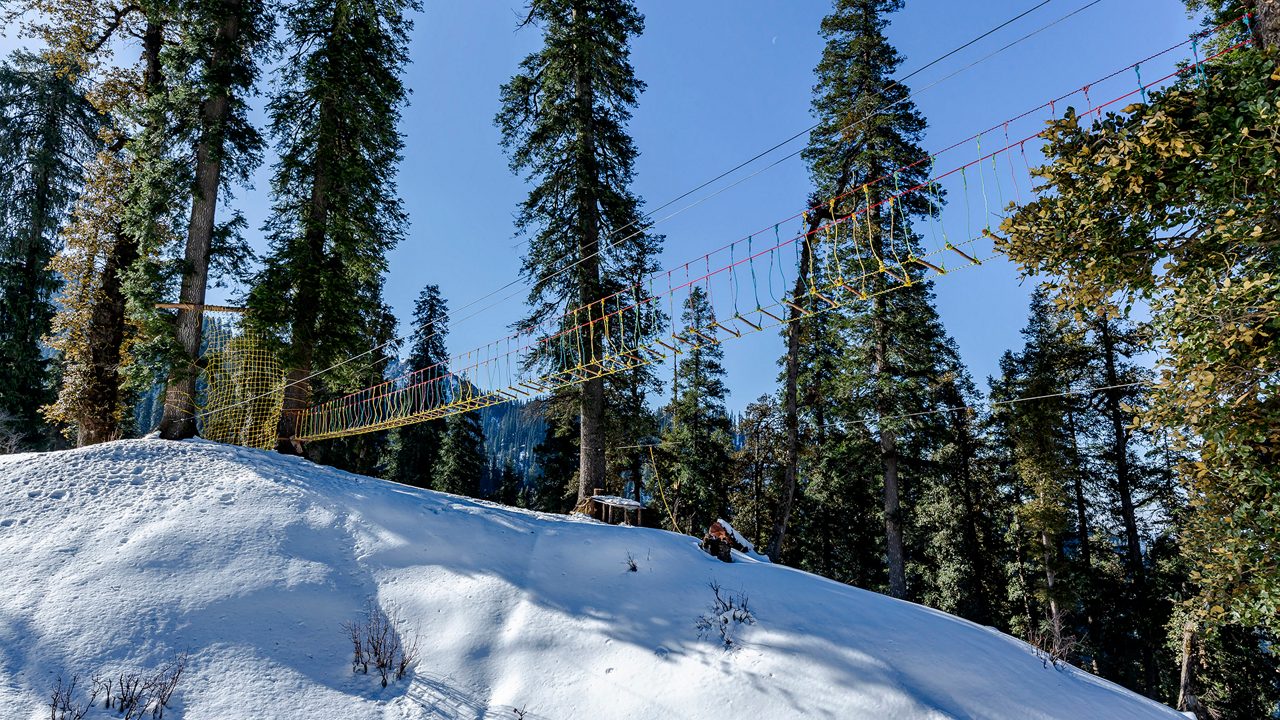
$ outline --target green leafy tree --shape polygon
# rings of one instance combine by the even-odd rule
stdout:
[[[724,384],[723,349],[715,342],[701,344],[693,330],[708,334],[715,321],[715,314],[704,290],[696,286],[690,290],[681,318],[683,335],[693,341],[680,357],[676,373],[673,400],[666,410],[670,423],[662,436],[664,447],[664,479],[668,484],[668,497],[679,531],[702,533],[716,519],[730,515],[729,499],[733,478],[731,423],[725,408],[726,389]]]
[[[521,273],[530,283],[530,313],[520,325],[529,330],[574,307],[598,315],[602,299],[626,282],[657,250],[657,239],[645,232],[639,201],[629,190],[637,152],[625,128],[644,85],[635,76],[629,57],[629,40],[643,31],[643,18],[630,0],[533,0],[525,24],[542,29],[543,46],[522,61],[519,72],[501,88],[502,108],[496,118],[513,171],[523,173],[534,187],[517,213],[517,230],[530,239]],[[606,484],[606,399],[604,378],[597,377],[581,383],[578,393],[580,463],[577,494],[579,501]],[[600,355],[602,341],[597,333],[583,352],[585,363]],[[631,394],[644,387],[647,381],[637,375],[631,379]]]
[[[1138,301],[1150,306],[1150,320],[1142,324],[1158,350],[1157,383],[1140,420],[1163,430],[1187,458],[1178,469],[1191,506],[1182,525],[1182,547],[1191,560],[1198,596],[1187,601],[1187,630],[1193,646],[1201,629],[1227,625],[1280,627],[1280,569],[1274,547],[1280,534],[1280,411],[1272,390],[1280,365],[1280,294],[1276,293],[1280,255],[1280,191],[1276,183],[1276,134],[1280,132],[1276,2],[1258,2],[1254,27],[1259,46],[1238,50],[1150,95],[1147,103],[1133,105],[1089,125],[1070,112],[1047,129],[1046,164],[1036,170],[1044,191],[1005,222],[1003,249],[1029,274],[1046,276],[1062,304],[1086,314]],[[1184,658],[1182,708],[1203,710],[1195,694],[1194,665]]]
[[[350,0],[312,0],[291,6],[283,16],[290,50],[278,74],[279,85],[268,106],[278,154],[273,183],[274,207],[265,228],[271,247],[248,301],[264,328],[282,338],[289,381],[280,428],[281,452],[294,452],[296,413],[313,403],[353,390],[363,382],[358,366],[326,373],[312,381],[309,376],[349,356],[380,345],[389,338],[378,332],[388,311],[381,295],[387,252],[402,238],[406,219],[394,183],[403,144],[397,125],[407,92],[400,77],[407,60],[408,12],[419,7],[413,0],[354,2]]]
[[[84,85],[46,58],[20,50],[0,65],[0,174],[0,410],[21,422],[28,443],[43,445],[41,407],[54,399],[52,367],[41,339],[50,332],[55,309],[53,298],[60,282],[49,264],[59,244],[59,235],[80,188],[85,165],[97,149],[101,119],[85,95]]]

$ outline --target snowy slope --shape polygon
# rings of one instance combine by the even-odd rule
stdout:
[[[1046,669],[1023,642],[951,616],[782,567],[746,560],[727,566],[699,552],[693,539],[657,530],[627,528],[524,512],[344,473],[268,453],[206,443],[142,440],[51,454],[0,457],[0,718],[48,718],[47,697],[59,675],[157,666],[184,648],[192,658],[166,718],[514,718],[513,707],[525,708],[528,718],[1092,718],[1177,718],[1181,715],[1079,671]],[[422,657],[411,679],[382,690],[370,678],[352,676],[342,622],[354,619],[371,596],[395,618],[402,633],[421,637]],[[758,624],[742,628],[734,652],[699,638],[693,624],[710,602],[710,580],[747,595]],[[627,553],[635,558],[639,572],[627,571]]]

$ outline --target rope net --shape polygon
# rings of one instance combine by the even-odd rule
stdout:
[[[1193,38],[996,125],[885,176],[868,181],[821,204],[668,271],[661,271],[605,297],[441,363],[299,412],[297,439],[313,441],[393,428],[530,397],[645,365],[667,362],[692,349],[762,331],[915,286],[995,257],[995,234],[1006,208],[1036,194],[1028,155],[1043,144],[1046,120],[1062,119],[1064,109],[1079,103],[1076,122],[1094,122],[1124,102],[1144,101],[1151,89],[1183,74],[1201,72],[1204,64],[1251,42],[1245,34],[1214,55],[1189,62],[1168,61],[1171,69],[1161,78],[1134,86],[1129,72],[1201,39]],[[233,403],[256,394],[246,388],[280,388],[280,392],[246,405],[244,411],[209,425],[257,447],[269,435],[257,429],[283,392],[283,373],[254,354],[252,339],[246,339],[244,361],[235,342],[227,342],[226,371],[216,366],[218,388]],[[666,325],[696,291],[712,305],[710,320],[701,326]],[[908,188],[901,185],[903,175],[928,178]],[[799,231],[784,235],[782,225],[798,220]],[[926,221],[909,221],[926,204]],[[1115,98],[1095,104],[1099,91]],[[948,197],[946,214],[940,210],[941,198]],[[935,173],[939,164],[952,169]]]
[[[275,448],[286,380],[284,369],[277,355],[255,334],[244,327],[242,314],[230,311],[206,310],[204,322],[205,345],[197,387],[196,417],[199,436],[213,441],[262,449]]]

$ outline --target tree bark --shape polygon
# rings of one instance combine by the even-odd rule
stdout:
[[[1047,531],[1041,531],[1040,538],[1043,554],[1044,571],[1046,580],[1046,596],[1048,600],[1049,619],[1049,625],[1054,634],[1055,645],[1061,643],[1060,631],[1062,625],[1059,615],[1059,609],[1056,597],[1056,573],[1055,568],[1057,552],[1055,544]]]
[[[195,193],[192,203],[179,301],[184,305],[177,313],[176,337],[187,363],[173,370],[167,387],[164,414],[160,427],[161,437],[174,440],[193,437],[197,431],[194,400],[197,365],[201,352],[203,314],[208,277],[209,255],[214,231],[218,190],[221,182],[222,156],[226,140],[223,125],[230,111],[230,92],[225,88],[205,101],[202,109],[201,136],[196,152]],[[239,33],[239,11],[242,0],[225,0],[228,15],[217,32],[215,42],[220,48],[234,43]],[[222,65],[228,61],[219,49],[210,60],[217,74],[226,74]]]
[[[1255,32],[1265,49],[1272,49],[1280,45],[1280,0],[1245,0],[1244,8],[1253,15],[1252,24]]]
[[[127,300],[123,287],[123,273],[138,260],[139,250],[137,238],[117,224],[114,229],[114,237],[102,271],[98,298],[90,315],[88,330],[89,358],[89,378],[86,393],[91,400],[85,404],[89,408],[76,419],[78,447],[117,439],[121,435],[118,413],[122,400],[120,366],[126,334]],[[143,98],[147,101],[163,91],[164,76],[161,69],[160,55],[164,42],[164,25],[148,18],[143,35]]]
[[[1198,633],[1196,625],[1190,621],[1184,626],[1181,649],[1181,668],[1177,710],[1193,713],[1197,720],[1212,720],[1212,716],[1206,707],[1200,702],[1195,690],[1194,673],[1194,666]]]
[[[1104,392],[1104,401],[1112,432],[1112,449],[1116,471],[1116,489],[1121,505],[1121,511],[1126,537],[1126,563],[1133,587],[1133,615],[1146,637],[1146,600],[1145,569],[1136,519],[1136,510],[1133,498],[1133,475],[1128,456],[1129,433],[1125,426],[1125,415],[1121,401],[1122,390],[1114,386],[1120,384],[1116,364],[1116,351],[1109,318],[1104,316],[1100,319],[1099,334],[1102,342],[1105,377],[1105,384],[1112,388]],[[1144,672],[1144,692],[1149,695],[1153,693],[1156,680],[1155,658],[1149,642],[1143,642],[1141,655]]]
[[[810,240],[820,221],[819,216],[815,215],[809,219],[809,226],[801,245],[796,281],[789,310],[786,334],[787,340],[786,371],[783,405],[785,440],[786,444],[785,451],[784,487],[781,507],[775,520],[773,531],[766,553],[773,562],[780,562],[789,521],[794,505],[798,479],[799,443],[798,392],[800,336],[802,314],[799,308],[807,291],[812,252]]]
[[[81,447],[117,439],[121,436],[118,414],[122,399],[120,370],[126,323],[126,298],[123,288],[122,273],[138,259],[138,247],[133,237],[117,228],[116,236],[104,265],[100,287],[100,296],[92,310],[87,334],[90,362],[86,392],[88,410],[76,419],[77,431],[77,445]]]
[[[896,598],[905,598],[907,593],[905,573],[905,552],[900,500],[899,456],[896,430],[884,426],[884,418],[893,413],[884,389],[892,377],[889,366],[888,327],[886,320],[888,312],[887,300],[884,293],[878,293],[873,301],[872,318],[872,332],[874,340],[872,381],[874,385],[875,400],[883,476],[884,516],[886,535],[886,555],[888,567],[890,595]],[[877,260],[885,257],[883,233],[876,232],[871,240]],[[875,227],[879,228],[879,212],[875,211]]]
[[[604,489],[605,470],[604,379],[596,375],[582,384],[580,390],[580,458],[578,503],[584,502],[597,489]],[[587,321],[595,320],[601,293],[600,262],[600,234],[597,199],[594,193],[580,186],[577,190],[578,218],[578,280],[580,305],[587,314]],[[594,88],[589,66],[590,58],[585,50],[591,42],[584,38],[578,44],[577,70],[575,80],[575,98],[577,103],[580,177],[591,179],[593,183],[600,179],[595,154],[594,119]],[[591,376],[599,372],[598,360],[602,352],[599,334],[589,333],[584,347],[589,356],[581,359]],[[586,22],[581,8],[575,7],[573,14],[575,33],[586,33]]]

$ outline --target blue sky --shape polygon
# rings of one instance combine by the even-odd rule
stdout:
[[[404,324],[418,291],[427,283],[438,283],[452,308],[460,308],[517,278],[523,246],[513,232],[512,214],[528,188],[509,172],[492,119],[498,108],[498,88],[540,40],[536,29],[517,30],[523,4],[509,0],[425,1],[413,35],[407,81],[414,94],[401,122],[407,145],[398,185],[412,222],[406,240],[391,254],[385,294]],[[648,27],[632,48],[636,74],[648,84],[630,128],[640,153],[634,190],[652,209],[810,125],[812,71],[822,47],[817,28],[830,3],[812,0],[638,0]],[[1197,27],[1180,0],[1104,0],[915,97],[929,124],[925,148],[939,149],[1185,39]],[[657,226],[667,237],[663,263],[672,267],[800,211],[809,192],[802,160],[793,158]],[[1004,350],[1019,347],[1029,290],[1007,262],[998,260],[938,279],[936,289],[941,316],[982,388]],[[888,34],[905,58],[901,73],[908,72],[1037,4],[1040,0],[911,0],[894,18]],[[774,391],[782,340],[774,332],[725,343],[731,409],[739,410],[762,393]],[[449,341],[451,351],[464,351],[502,336],[523,311],[524,288],[519,285],[456,314]],[[1018,22],[911,79],[909,87],[922,88],[1087,4],[1087,0],[1053,0]],[[253,228],[260,227],[268,209],[269,167],[263,166],[252,190],[239,190],[236,201]],[[1134,90],[1137,77],[1126,75],[1093,89],[1095,100]],[[943,221],[963,225],[966,205],[958,188],[947,187],[951,202]],[[966,146],[937,161],[939,170],[977,158],[977,149]],[[1148,80],[1165,73],[1186,51],[1142,67]],[[724,182],[728,183],[803,145],[803,138]],[[1024,120],[1022,137],[1037,131],[1047,112]],[[994,135],[983,139],[985,148],[1000,144]],[[0,37],[0,49],[7,50],[16,41]],[[715,186],[671,209],[716,191]]]

